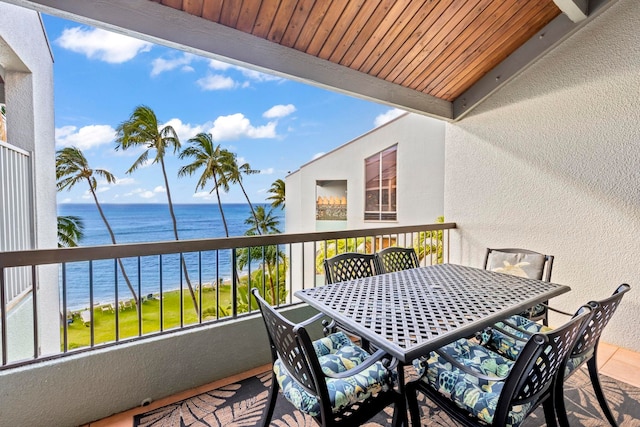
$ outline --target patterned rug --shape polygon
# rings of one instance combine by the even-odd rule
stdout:
[[[266,405],[271,377],[269,372],[192,397],[136,416],[134,420],[134,427],[248,427],[259,426]],[[609,425],[602,415],[587,373],[584,368],[572,375],[567,384],[566,404],[569,411],[571,425],[592,427]],[[600,376],[609,403],[618,421],[620,427],[640,427],[640,389],[616,381],[606,376]],[[274,416],[270,425],[278,427],[314,427],[318,424],[311,418],[294,409],[280,394],[277,402]],[[422,408],[422,426],[448,427],[457,425],[420,394],[420,401]],[[369,427],[391,426],[392,406],[364,426]],[[542,408],[538,408],[522,425],[522,427],[545,426]]]

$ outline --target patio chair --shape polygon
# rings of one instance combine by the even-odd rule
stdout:
[[[381,273],[380,268],[375,254],[368,254],[353,252],[342,253],[324,261],[325,279],[328,284],[349,280],[373,276]]]
[[[401,419],[398,415],[400,397],[394,389],[394,379],[393,370],[397,364],[382,349],[371,355],[351,342],[344,333],[338,332],[312,342],[306,327],[325,316],[321,313],[299,324],[291,323],[271,307],[260,295],[255,287],[251,292],[259,305],[267,331],[273,363],[272,380],[266,412],[262,420],[262,426],[269,426],[280,389],[284,397],[302,412],[310,415],[322,426],[354,426],[362,424],[390,405],[394,404],[394,425],[400,425]]]
[[[618,426],[606,400],[599,380],[597,358],[598,345],[603,331],[619,305],[624,294],[630,290],[630,286],[626,284],[621,284],[610,297],[599,301],[591,301],[587,304],[592,308],[593,316],[570,354],[564,374],[557,382],[555,393],[555,404],[559,422],[561,426],[568,427],[569,423],[565,408],[563,387],[564,381],[586,363],[594,391],[602,410],[610,424],[614,427]],[[503,322],[499,322],[483,335],[483,343],[490,348],[511,359],[516,359],[529,338],[535,333],[550,329],[530,320],[519,316],[513,316]],[[563,312],[550,308],[552,311]]]
[[[556,426],[553,393],[554,383],[558,373],[563,371],[570,352],[592,315],[590,306],[583,306],[570,321],[560,328],[544,333],[536,333],[527,342],[515,362],[472,341],[464,338],[430,353],[426,361],[420,360],[414,363],[421,375],[419,379],[407,385],[407,396],[411,418],[411,425],[420,425],[420,416],[416,392],[423,393],[450,416],[464,426],[519,426],[539,405],[543,405],[547,425]]]
[[[413,248],[389,247],[380,251],[375,254],[377,258],[381,273],[387,273],[419,267],[419,261],[416,253]]]
[[[488,248],[485,256],[484,267],[487,270],[493,271],[550,282],[554,257],[551,255],[547,255],[529,250],[516,248],[506,248],[496,249]],[[520,315],[535,321],[541,320],[545,326],[548,326],[548,313],[547,309],[548,301],[547,301],[530,308],[525,312]]]

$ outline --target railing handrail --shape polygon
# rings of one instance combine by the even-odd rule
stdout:
[[[11,267],[38,265],[94,260],[193,252],[248,247],[331,240],[378,235],[383,235],[412,232],[419,228],[423,231],[436,231],[456,228],[456,222],[441,223],[393,227],[383,227],[323,232],[299,233],[287,233],[253,236],[243,236],[223,238],[197,239],[144,243],[126,243],[113,245],[86,246],[70,248],[43,249],[2,252],[0,259],[0,269]]]

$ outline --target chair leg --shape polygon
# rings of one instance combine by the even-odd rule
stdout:
[[[417,399],[417,389],[410,385],[405,388],[406,399],[411,421],[411,426],[420,426],[420,411]],[[399,406],[398,410],[406,410],[406,408],[400,408]]]
[[[272,370],[271,386],[269,392],[268,402],[268,406],[265,414],[264,415],[262,423],[262,427],[269,427],[274,411],[276,402],[278,395],[279,389],[279,385],[277,381],[275,373]]]
[[[558,381],[555,387],[554,394],[555,403],[555,407],[556,413],[560,427],[570,427],[564,398],[564,378],[556,380]]]
[[[555,414],[554,401],[552,397],[546,399],[543,403],[543,407],[545,416],[545,419],[547,427],[557,427],[557,422]]]
[[[595,354],[587,363],[591,381],[597,398],[602,410],[610,424],[614,427],[618,425],[610,409],[603,392],[599,379],[596,359]]]

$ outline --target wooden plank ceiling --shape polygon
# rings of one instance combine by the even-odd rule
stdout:
[[[446,101],[453,101],[562,12],[552,0],[448,0],[200,0],[151,0],[166,6],[194,15],[295,50]]]

